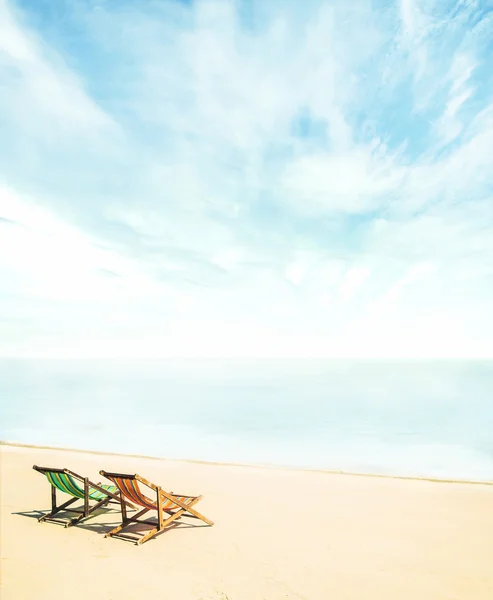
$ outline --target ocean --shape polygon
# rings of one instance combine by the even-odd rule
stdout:
[[[493,481],[493,361],[408,361],[288,360],[53,360],[1,359],[0,364],[0,440],[13,442],[172,458],[404,476]]]

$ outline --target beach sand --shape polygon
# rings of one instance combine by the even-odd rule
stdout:
[[[141,598],[180,600],[376,599],[381,600],[491,600],[493,596],[493,485],[461,484],[266,468],[207,464],[4,445],[0,447],[1,491],[1,600],[103,599],[126,600]],[[140,546],[117,539],[104,538],[104,532],[118,524],[119,514],[113,507],[77,526],[66,529],[56,524],[38,523],[36,518],[50,507],[50,489],[46,478],[31,469],[33,464],[68,468],[99,482],[99,469],[136,473],[177,493],[205,496],[195,508],[216,522],[212,528],[190,519]]]

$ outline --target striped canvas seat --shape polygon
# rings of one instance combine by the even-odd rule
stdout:
[[[100,474],[106,477],[116,485],[120,492],[120,500],[126,499],[144,508],[130,518],[122,501],[121,507],[122,511],[122,524],[111,531],[104,536],[114,536],[132,540],[140,545],[163,530],[176,519],[187,516],[202,520],[210,526],[214,523],[193,508],[195,504],[201,500],[202,496],[194,496],[180,495],[167,492],[137,474],[133,475],[118,473],[111,473],[101,470]],[[134,534],[122,533],[131,523],[146,523],[156,526],[140,538],[135,538]],[[142,515],[151,510],[157,512],[157,522],[138,520]],[[154,494],[155,500],[142,492],[140,485],[144,485]]]
[[[141,490],[137,479],[126,477],[110,477],[124,496],[132,502],[138,504],[151,510],[158,510],[157,500],[152,500],[145,495]],[[164,510],[168,510],[179,509],[181,506],[169,498],[162,498],[161,507]],[[192,496],[172,496],[182,503],[186,503],[196,498]]]
[[[62,472],[46,471],[45,474],[49,482],[59,490],[74,497],[82,499],[84,498],[84,490],[79,486],[74,478],[70,475]],[[103,492],[105,491],[115,494],[118,492],[118,488],[112,485],[100,484],[99,488],[103,488],[104,491],[102,491],[91,486],[90,485],[88,494],[90,499],[99,501],[109,496]]]

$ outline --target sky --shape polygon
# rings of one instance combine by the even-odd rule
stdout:
[[[493,0],[303,0],[0,0],[0,357],[204,357],[493,358]]]

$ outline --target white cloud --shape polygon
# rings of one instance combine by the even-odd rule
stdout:
[[[347,155],[336,155],[329,153],[323,155],[303,157],[287,165],[284,180],[285,198],[294,204],[300,212],[315,213],[322,211],[330,211],[346,213],[362,213],[371,211],[386,201],[387,194],[395,191],[403,178],[404,170],[374,158],[368,149],[360,148]]]
[[[371,274],[371,270],[363,267],[355,267],[348,270],[345,275],[343,280],[339,286],[339,294],[343,302],[348,302],[353,297],[357,290],[361,287]]]
[[[460,135],[464,128],[464,123],[458,118],[458,114],[463,106],[474,94],[474,88],[469,83],[470,79],[474,72],[475,66],[475,62],[469,57],[459,52],[454,57],[448,76],[449,80],[449,88],[448,97],[443,114],[438,120],[436,124],[437,132],[442,139],[444,144],[448,144]]]
[[[305,277],[306,273],[306,266],[300,261],[298,260],[291,263],[286,267],[285,271],[285,275],[286,279],[295,285],[299,285]]]
[[[0,353],[60,355],[415,356],[493,356],[491,318],[493,255],[492,215],[493,85],[483,74],[490,58],[480,28],[459,37],[476,9],[473,3],[461,4],[452,15],[438,4],[404,0],[396,7],[344,2],[280,3],[275,10],[267,3],[253,3],[251,22],[243,22],[236,2],[129,4],[124,8],[81,4],[45,29],[40,23],[5,0],[0,5],[0,157],[1,164],[0,219],[0,309],[8,318],[0,323]]]
[[[154,281],[143,272],[141,266],[111,249],[100,246],[97,241],[28,199],[20,197],[7,188],[0,188],[0,213],[7,222],[1,223],[0,248],[1,289],[7,292],[9,281],[14,284],[16,293],[21,293],[32,299],[43,298],[54,300],[96,300],[101,303],[111,304],[125,296],[145,295],[156,292],[157,287]]]
[[[416,283],[436,272],[437,268],[435,265],[424,262],[413,264],[402,277],[396,281],[388,291],[382,296],[378,300],[373,309],[384,310],[388,308],[390,304],[395,303],[398,296],[402,292],[405,287]]]

